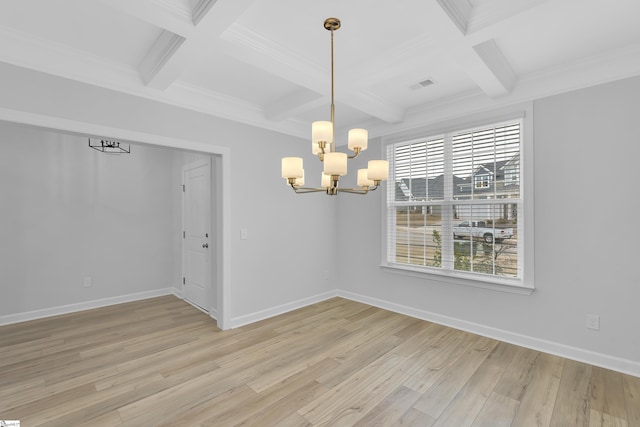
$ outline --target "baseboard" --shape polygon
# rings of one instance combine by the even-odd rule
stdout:
[[[555,342],[540,339],[455,318],[441,315],[434,313],[346,291],[337,290],[337,296],[381,308],[398,313],[487,337],[543,352],[597,366],[638,377],[640,377],[640,362],[629,360],[570,346]]]
[[[176,288],[165,288],[161,289],[126,295],[95,300],[49,308],[26,312],[0,316],[0,326],[27,321],[65,314],[129,302],[169,295],[176,295]]]
[[[171,289],[171,293],[175,296],[180,299],[184,299],[182,293],[182,289],[180,288],[174,287],[172,288]]]
[[[329,299],[337,296],[337,290],[331,291],[309,297],[267,309],[245,315],[232,318],[230,328],[235,328],[262,320],[272,317],[297,309]]]

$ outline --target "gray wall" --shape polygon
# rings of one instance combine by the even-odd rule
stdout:
[[[231,237],[231,263],[230,316],[233,320],[326,293],[336,288],[337,276],[332,267],[337,261],[335,242],[336,203],[316,195],[296,196],[286,186],[280,175],[280,158],[285,155],[306,156],[310,149],[307,141],[163,104],[0,63],[0,107],[58,118],[216,145],[231,148],[231,221],[226,231]],[[53,287],[49,292],[57,295],[49,304],[62,304],[85,298],[78,295],[82,290]],[[308,160],[304,170],[311,176],[319,176],[320,165]],[[319,256],[329,273],[327,279],[317,267]],[[3,280],[0,284],[2,294],[8,293],[11,283]],[[240,228],[248,229],[249,240],[240,240]],[[79,271],[83,266],[72,262],[69,267]],[[4,243],[0,243],[3,251],[12,251]],[[168,272],[166,277],[174,277],[174,272]],[[31,262],[24,258],[22,266]]]
[[[89,148],[85,138],[21,127],[0,122],[0,179],[1,185],[0,282],[1,286],[0,313],[6,315],[171,287],[175,284],[172,280],[172,150],[135,145],[129,155],[108,155]],[[92,277],[92,287],[83,287],[85,277]]]
[[[640,362],[640,346],[635,338],[639,327],[640,275],[635,267],[640,257],[639,235],[636,229],[638,203],[637,162],[640,157],[640,122],[637,118],[640,107],[640,78],[634,78],[534,101],[535,247],[535,291],[530,297],[384,273],[380,268],[381,241],[379,231],[383,220],[379,198],[342,199],[339,207],[341,260],[340,267],[341,288],[348,292],[417,310],[474,324],[485,330],[496,329],[510,335],[552,342]],[[586,330],[586,314],[600,314],[601,331]],[[372,158],[379,153],[366,153]]]

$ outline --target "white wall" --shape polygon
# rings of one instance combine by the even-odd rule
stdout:
[[[77,121],[231,148],[231,219],[226,231],[231,236],[230,299],[230,317],[235,324],[277,312],[279,307],[288,307],[297,301],[307,301],[336,288],[337,276],[333,269],[337,261],[335,242],[335,220],[336,204],[319,195],[294,195],[280,176],[280,157],[287,155],[307,156],[309,149],[307,141],[159,103],[0,63],[0,109],[21,111]],[[317,176],[320,172],[320,165],[309,161],[305,168],[307,174]],[[248,230],[249,240],[240,240],[240,227]],[[318,267],[318,261],[330,272],[326,279]]]
[[[382,220],[380,198],[342,199],[339,208],[340,224],[339,245],[341,249],[340,281],[342,290],[391,306],[445,320],[488,333],[547,348],[595,361],[602,360],[599,355],[613,356],[603,363],[615,363],[615,357],[636,363],[633,367],[623,361],[619,366],[640,373],[640,345],[636,338],[639,327],[640,275],[636,265],[640,257],[637,231],[634,226],[638,209],[637,162],[640,157],[640,122],[637,118],[640,107],[640,78],[633,78],[539,100],[534,103],[535,199],[535,291],[530,297],[384,273],[379,267],[381,250],[380,229]],[[601,331],[586,330],[588,313],[601,315]],[[374,157],[379,153],[367,151],[365,156]]]
[[[1,185],[0,234],[0,281],[2,293],[0,300],[0,315],[8,315],[168,288],[172,286],[172,209],[171,178],[172,154],[168,149],[135,146],[128,155],[110,155],[101,153],[88,147],[86,138],[55,133],[0,122],[0,179]],[[92,287],[83,287],[85,277],[92,277]]]

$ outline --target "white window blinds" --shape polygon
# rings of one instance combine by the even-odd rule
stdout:
[[[520,172],[522,121],[518,120],[474,129],[392,144],[387,147],[387,157],[390,163],[390,177],[387,196],[387,263],[444,274],[481,275],[485,278],[491,276],[518,280],[522,278],[522,206]]]

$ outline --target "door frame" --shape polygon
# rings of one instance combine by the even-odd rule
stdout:
[[[208,232],[210,236],[210,247],[213,247],[215,241],[213,239],[216,230],[212,230],[212,217],[215,218],[216,213],[212,208],[214,199],[216,195],[214,190],[213,181],[214,172],[212,168],[212,160],[210,155],[205,158],[181,166],[181,182],[183,187],[182,196],[182,221],[181,221],[183,233],[186,229],[186,208],[185,175],[188,171],[207,165],[209,168],[208,190],[209,194],[209,214],[207,226]],[[202,306],[211,317],[217,318],[217,307],[213,307],[212,302],[213,291],[218,287],[217,282],[212,275],[212,265],[217,265],[217,259],[212,256],[212,251],[207,251],[207,268],[206,275],[208,279],[208,286],[205,290],[205,307]],[[181,239],[182,269],[182,278],[187,277],[187,249],[186,240],[183,234],[183,239]],[[184,282],[181,287],[182,290],[183,300],[185,295]],[[194,304],[196,308],[202,309]]]
[[[217,291],[218,295],[217,302],[217,326],[222,330],[231,328],[230,308],[231,304],[231,239],[230,235],[231,223],[231,167],[230,148],[207,143],[170,137],[103,125],[51,116],[8,108],[0,107],[0,120],[18,124],[28,125],[49,130],[94,137],[99,137],[107,135],[112,138],[134,143],[139,143],[199,152],[215,156],[216,162],[216,176],[220,183],[216,185],[216,210],[219,214],[216,224],[216,232],[221,250],[218,253],[217,275],[222,279],[218,281]]]

